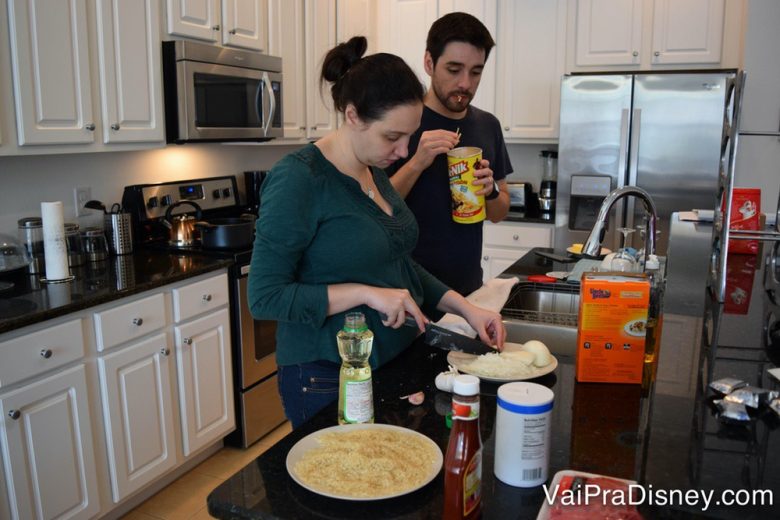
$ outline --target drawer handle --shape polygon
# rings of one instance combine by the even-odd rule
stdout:
[[[41,349],[40,352],[40,356],[45,359],[48,359],[52,357],[53,353],[51,349]]]
[[[210,294],[205,294],[202,296],[202,300],[205,302],[210,302],[212,299],[212,295]]]
[[[116,123],[115,123],[111,125],[111,129],[115,131],[121,130],[120,129],[120,124]]]
[[[183,343],[187,345],[191,345],[193,341],[192,338],[188,337],[182,339]]]
[[[141,326],[143,323],[143,319],[139,317],[132,319],[132,323],[137,326]]]
[[[12,419],[14,420],[18,420],[20,418],[21,414],[19,410],[17,410],[13,409],[8,412],[8,416]]]
[[[163,356],[169,356],[170,352],[170,349],[166,348],[162,348],[161,347],[160,352]]]
[[[519,235],[515,234],[512,238],[516,241],[519,240]]]

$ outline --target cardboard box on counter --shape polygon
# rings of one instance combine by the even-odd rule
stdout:
[[[576,366],[576,378],[581,382],[642,383],[645,348],[645,337],[651,286],[650,280],[645,274],[599,273],[584,273],[581,281]]]

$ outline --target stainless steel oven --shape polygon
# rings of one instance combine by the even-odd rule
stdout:
[[[248,307],[247,292],[249,266],[248,262],[243,264],[239,262],[233,267],[234,273],[231,277],[235,292],[235,297],[231,303],[237,335],[236,342],[240,359],[235,365],[239,370],[237,397],[237,417],[239,422],[236,434],[231,436],[230,442],[246,447],[286,420],[278,391],[275,356],[275,343],[276,321],[254,320]]]
[[[168,142],[182,143],[190,141],[261,141],[283,136],[282,119],[282,65],[281,58],[248,51],[226,49],[216,46],[184,41],[163,42],[163,72],[166,119],[166,134]]]

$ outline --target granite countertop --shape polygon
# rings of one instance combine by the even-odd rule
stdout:
[[[12,289],[0,293],[0,334],[16,329],[182,280],[204,273],[232,265],[232,259],[195,254],[176,255],[166,251],[138,250],[133,254],[113,257],[101,262],[90,263],[71,269],[75,279],[70,282],[58,284],[43,284],[38,276],[24,275]]]
[[[762,269],[771,254],[768,247],[756,260],[756,269],[748,276],[753,286],[747,314],[729,314],[723,305],[713,307],[721,334],[701,333],[706,314],[664,313],[657,382],[645,389],[638,385],[576,383],[574,376],[574,357],[560,355],[557,371],[534,381],[555,391],[549,476],[562,469],[576,469],[636,480],[647,490],[715,491],[715,498],[705,511],[700,504],[640,505],[644,518],[736,518],[744,520],[780,517],[780,498],[774,497],[774,505],[727,506],[714,503],[724,490],[780,490],[780,419],[764,412],[746,424],[725,424],[718,419],[712,406],[713,393],[705,385],[715,377],[736,376],[754,384],[773,387],[764,369],[774,366],[760,323],[767,313],[780,312],[762,286],[765,274]],[[404,497],[380,501],[352,502],[330,499],[305,490],[290,478],[285,467],[286,455],[296,442],[312,432],[337,424],[335,402],[215,489],[208,498],[209,513],[220,518],[440,518],[442,509],[443,474],[421,489]],[[445,451],[449,434],[444,417],[450,406],[450,394],[434,389],[434,376],[447,368],[446,353],[417,342],[394,360],[374,372],[376,422],[401,425],[428,435]],[[527,489],[511,487],[493,477],[496,383],[481,382],[480,428],[484,445],[483,472],[483,518],[535,518],[545,496],[542,487]],[[551,271],[552,262],[530,252],[504,274],[530,274]],[[399,397],[421,390],[427,395],[423,404],[415,407]],[[672,263],[666,298],[679,296]],[[695,291],[706,297],[702,286],[686,297],[696,299]]]

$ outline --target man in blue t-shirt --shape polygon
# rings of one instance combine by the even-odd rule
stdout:
[[[408,157],[395,163],[387,170],[393,185],[405,200],[417,219],[419,227],[419,239],[413,254],[414,259],[445,284],[463,295],[467,295],[482,285],[481,253],[482,247],[482,223],[462,224],[453,222],[446,152],[457,146],[474,146],[483,149],[483,161],[475,173],[475,185],[483,186],[480,194],[485,195],[487,219],[497,223],[506,216],[510,204],[505,178],[512,170],[499,122],[494,115],[470,105],[478,87],[484,66],[494,42],[487,28],[473,16],[458,12],[443,16],[432,25],[427,38],[424,64],[426,72],[431,78],[431,85],[424,98],[424,109],[420,126],[410,140]]]

